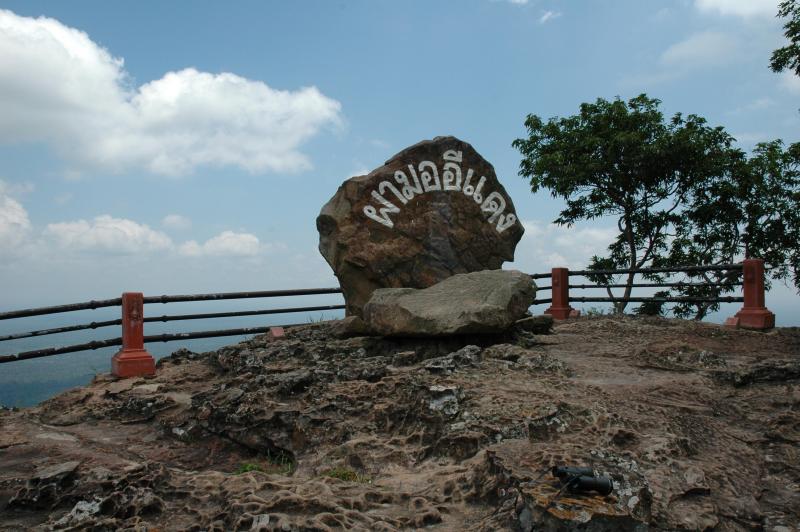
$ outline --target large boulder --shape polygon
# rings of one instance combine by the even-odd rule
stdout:
[[[519,271],[486,270],[477,272],[455,275],[426,289],[400,288],[387,288],[375,290],[364,308],[364,319],[371,332],[385,336],[445,336],[458,334],[497,333],[505,331],[524,315],[533,302],[536,291],[530,276]]]
[[[389,287],[426,288],[455,274],[500,268],[505,261],[513,261],[515,248],[523,233],[523,228],[516,215],[513,203],[498,179],[493,168],[470,144],[450,136],[423,141],[400,152],[369,174],[353,177],[343,183],[333,197],[322,209],[316,221],[320,237],[319,249],[336,274],[344,293],[348,315],[359,315],[375,289]]]

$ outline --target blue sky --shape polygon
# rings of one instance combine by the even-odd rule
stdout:
[[[800,140],[800,78],[769,72],[769,53],[784,42],[775,0],[571,1],[562,0],[338,1],[254,2],[0,2],[0,305],[5,309],[115,296],[126,290],[151,294],[332,286],[336,280],[318,252],[315,216],[345,178],[373,169],[401,149],[420,140],[450,133],[468,141],[493,164],[527,229],[512,267],[533,272],[556,266],[581,267],[612,240],[614,221],[603,220],[566,229],[548,225],[563,205],[544,193],[533,195],[517,173],[520,157],[510,142],[524,134],[523,121],[528,112],[547,117],[574,114],[581,102],[646,93],[662,100],[665,113],[697,113],[732,133],[746,150],[762,139]],[[781,324],[799,324],[791,311],[798,301],[792,290],[781,287],[767,297]]]

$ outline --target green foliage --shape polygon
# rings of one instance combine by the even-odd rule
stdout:
[[[604,257],[594,256],[588,268],[598,270],[728,263],[739,261],[749,251],[750,256],[763,258],[773,279],[793,278],[799,288],[800,252],[800,145],[784,150],[781,140],[758,145],[750,157],[733,145],[735,139],[720,127],[710,127],[702,116],[676,114],[667,121],[659,109],[661,101],[641,95],[628,101],[599,99],[594,103],[581,104],[579,115],[547,120],[529,114],[525,123],[529,137],[515,140],[513,146],[521,151],[520,175],[530,180],[532,193],[544,189],[567,203],[554,222],[568,227],[577,221],[614,216],[619,231]],[[710,298],[733,290],[736,279],[725,274],[696,274],[684,276],[687,281],[710,281],[722,285],[714,287],[684,286],[665,294]],[[719,306],[712,303],[688,303],[675,306],[676,315],[701,318]],[[598,274],[586,276],[598,284],[617,284],[615,275]],[[630,296],[634,275],[626,273],[624,297]],[[640,313],[665,312],[663,305],[646,305]],[[643,277],[656,283],[665,279],[666,275],[650,274]],[[615,303],[615,313],[623,313],[627,303]]]
[[[361,474],[352,469],[344,467],[335,467],[324,471],[323,470],[322,475],[327,477],[336,478],[343,481],[362,483],[371,483],[372,479],[369,476]]]
[[[605,316],[610,314],[607,308],[592,306],[585,310],[584,315],[588,317],[592,317]]]
[[[731,161],[733,138],[720,127],[712,128],[700,116],[676,114],[667,122],[659,109],[660,101],[643,94],[628,101],[599,99],[594,103],[581,103],[579,115],[563,118],[551,118],[546,124],[538,116],[529,115],[526,120],[528,139],[517,139],[512,145],[521,151],[520,175],[529,179],[532,193],[546,187],[553,197],[562,198],[567,204],[554,223],[570,226],[576,221],[608,216],[615,216],[619,232],[605,257],[594,257],[589,269],[636,268],[656,264],[668,247],[668,228],[678,222],[690,190],[698,183],[707,182],[726,170]],[[626,302],[615,305],[616,313],[624,312]],[[632,273],[626,283],[634,282]],[[631,295],[629,286],[624,295]]]
[[[296,464],[288,454],[277,452],[279,453],[267,453],[263,462],[242,462],[233,473],[238,475],[250,472],[262,472],[270,474],[276,474],[289,475],[294,471]]]
[[[776,49],[773,53],[771,58],[770,67],[774,72],[781,72],[785,70],[793,71],[796,75],[800,76],[800,6],[796,0],[784,0],[779,6],[779,10],[777,16],[783,18],[789,18],[784,25],[784,34],[789,42],[786,46]]]
[[[666,313],[665,302],[656,300],[652,300],[647,302],[643,303],[634,310],[634,314],[642,316],[664,316]],[[655,298],[661,298],[668,297],[670,293],[669,291],[657,291],[654,295]]]
[[[744,255],[764,259],[770,278],[780,280],[790,280],[800,289],[800,164],[800,145],[796,144],[785,150],[781,141],[776,141],[758,144],[749,158],[741,154],[732,172],[694,189],[691,202],[675,229],[675,238],[672,243],[669,258],[673,263],[696,264],[715,264],[735,262]],[[712,297],[734,290],[738,276],[720,272],[688,275],[690,280],[720,283],[722,287],[691,287],[680,290],[681,295],[696,297]],[[719,308],[716,304],[679,304],[673,310],[677,316],[686,317],[692,315],[701,320],[707,312]]]
[[[252,463],[242,463],[236,470],[233,474],[243,474],[249,472],[255,471],[264,472],[263,468],[258,464]]]

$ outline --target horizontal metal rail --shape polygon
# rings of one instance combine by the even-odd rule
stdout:
[[[3,363],[50,356],[122,345],[122,338],[110,339],[56,348],[49,348],[24,352],[8,355],[0,355],[0,363]],[[206,338],[232,336],[240,336],[267,333],[271,327],[254,327],[252,328],[244,328],[204,331],[179,333],[172,333],[144,336],[144,343],[162,342]],[[282,325],[287,328],[308,325],[301,323]]]
[[[568,288],[584,289],[607,288],[625,288],[629,286],[635,288],[660,287],[668,287],[689,288],[693,287],[734,286],[742,286],[743,282],[725,283],[683,283],[677,282],[675,283],[636,283],[628,285],[623,283],[617,284],[580,284],[576,285],[570,284]]]
[[[96,300],[80,303],[34,308],[0,313],[0,320],[12,319],[15,318],[60,313],[99,308],[117,306],[121,306],[121,298],[115,298],[104,300]]]
[[[744,302],[744,297],[718,297],[714,298],[692,297],[608,297],[569,297],[570,302],[638,302],[685,302],[692,303],[696,302],[721,303]]]
[[[161,342],[168,342],[178,340],[183,340],[205,338],[259,334],[268,332],[271,327],[255,327],[251,328],[245,328],[205,331],[154,335],[144,336],[144,343]],[[285,325],[282,327],[289,327],[293,325]]]
[[[552,286],[548,285],[544,286],[536,286],[537,290],[551,290],[552,288]]]
[[[0,341],[5,341],[33,337],[62,333],[89,329],[93,329],[117,325],[121,325],[122,321],[121,319],[112,320],[99,322],[93,322],[85,324],[55,328],[18,333],[0,337]]]
[[[631,273],[645,274],[650,273],[668,273],[691,272],[742,270],[742,264],[729,264],[725,265],[697,266],[684,266],[657,268],[619,269],[593,270],[585,270],[569,271],[569,276],[607,275],[611,275]]]
[[[236,292],[204,294],[176,295],[147,296],[143,298],[143,303],[162,303],[234,299],[259,298],[309,295],[332,294],[342,293],[342,289],[338,287],[332,288],[301,289],[246,292]]]
[[[207,313],[180,315],[169,315],[149,317],[144,317],[143,322],[163,322],[185,320],[215,318],[278,314],[285,313],[310,312],[314,311],[335,310],[345,309],[346,305],[329,305],[327,306],[301,307],[248,311],[225,312],[219,313]]]
[[[532,304],[537,304],[552,303],[552,298],[549,298],[545,299],[535,299]]]
[[[144,317],[143,322],[163,322],[184,320],[248,316],[320,311],[331,310],[340,310],[346,308],[345,305],[328,305],[326,306],[300,307],[231,312],[190,314],[186,315],[170,315],[150,317]],[[120,319],[100,322],[93,322],[85,324],[19,333],[0,337],[0,341],[6,341],[61,333],[119,325],[123,322]]]
[[[656,273],[670,273],[718,271],[738,271],[743,269],[742,264],[728,264],[726,265],[690,266],[683,266],[656,268],[618,269],[596,270],[585,270],[569,271],[569,276],[581,276],[601,274],[609,275],[616,274],[639,273],[639,274]]]
[[[537,273],[533,274],[528,275],[533,279],[540,279],[549,278],[551,277],[551,273]]]
[[[103,340],[63,347],[55,348],[49,348],[24,352],[8,355],[0,355],[0,363],[10,362],[29,359],[58,355],[68,353],[91,350],[95,350],[101,348],[122,345],[122,338],[114,338],[112,339]]]

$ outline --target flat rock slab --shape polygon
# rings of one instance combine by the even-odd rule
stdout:
[[[505,331],[526,314],[535,297],[535,290],[530,276],[519,271],[493,270],[482,271],[455,275],[426,289],[390,288],[376,290],[364,308],[364,319],[371,331],[384,336],[402,336],[419,337],[482,333],[499,333]]]
[[[344,294],[348,315],[359,315],[374,290],[387,287],[427,288],[455,274],[501,268],[503,262],[514,260],[514,250],[524,231],[518,219],[511,199],[499,181],[492,166],[468,143],[451,136],[426,140],[405,149],[368,174],[350,178],[341,185],[334,196],[322,209],[316,221],[320,236],[319,249],[336,274]]]

